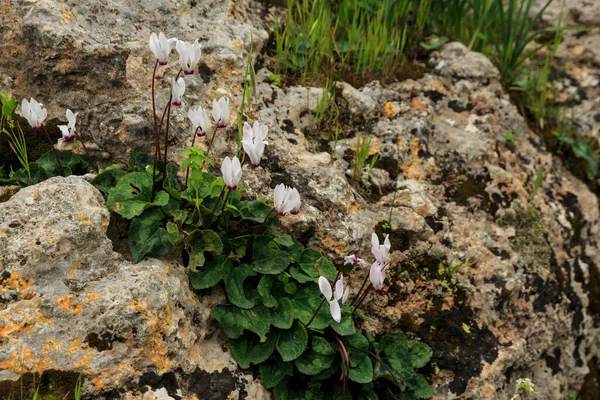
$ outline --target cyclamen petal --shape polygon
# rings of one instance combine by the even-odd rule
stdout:
[[[197,65],[201,57],[201,46],[197,40],[193,43],[178,40],[176,43],[176,49],[179,54],[179,58],[180,66],[183,71],[185,75],[190,75],[194,74],[196,65]]]
[[[378,237],[376,233],[373,233],[371,241],[372,247],[371,251],[374,256],[379,263],[385,264],[389,258],[389,254],[391,246],[389,239],[389,235],[387,235],[382,246],[381,244],[380,246]]]
[[[171,42],[175,39],[167,39],[164,33],[160,32],[158,36],[156,33],[152,33],[149,40],[149,45],[152,52],[153,52],[159,63],[159,65],[167,65],[168,61],[168,57],[171,51]]]
[[[332,317],[338,324],[341,320],[341,309],[338,301],[343,297],[344,293],[343,281],[343,277],[342,275],[335,284],[335,291],[336,292],[332,293],[332,289],[330,285],[328,280],[324,277],[320,276],[318,280],[319,289],[325,298],[328,303]]]
[[[319,288],[321,292],[328,301],[331,299],[332,295],[332,290],[328,280],[324,277],[320,276],[318,280],[318,282]]]
[[[39,103],[34,99],[30,97],[30,102],[23,98],[21,109],[21,113],[24,118],[26,118],[33,130],[41,129],[43,123],[47,116],[47,110],[43,108],[43,104]]]
[[[195,132],[197,136],[205,136],[208,130],[209,120],[205,110],[204,110],[202,106],[199,106],[195,109],[192,108],[188,110],[188,117],[192,123],[193,127],[193,131]]]
[[[241,165],[239,160],[235,155],[231,160],[228,156],[224,159],[221,167],[221,171],[223,175],[223,179],[229,191],[230,190],[235,190],[242,176]]]
[[[244,122],[242,143],[244,150],[250,159],[252,167],[257,168],[260,166],[260,161],[264,152],[265,146],[269,143],[264,140],[268,133],[268,127],[256,121],[252,127],[246,122]]]
[[[293,188],[288,187],[283,184],[280,184],[275,187],[274,194],[274,206],[279,216],[285,216],[286,213],[291,212],[296,215],[300,207],[300,196],[297,190]]]
[[[176,82],[174,78],[172,78],[172,100],[171,104],[174,106],[180,106],[182,103],[182,98],[185,92],[186,85],[184,80],[181,76]]]
[[[385,265],[376,261],[371,265],[369,277],[372,284],[375,290],[378,291],[382,290],[384,286],[385,274]]]
[[[229,104],[229,99],[225,97],[221,97],[218,101],[215,98],[213,101],[213,107],[212,114],[216,124],[218,128],[222,128],[226,127],[230,115]]]

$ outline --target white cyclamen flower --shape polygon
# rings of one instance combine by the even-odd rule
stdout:
[[[47,110],[43,108],[43,104],[39,103],[34,99],[30,97],[30,102],[23,98],[21,109],[21,115],[26,118],[33,130],[37,130],[41,129],[43,123],[47,116]]]
[[[378,291],[382,290],[384,286],[385,274],[385,264],[376,261],[371,265],[369,278],[375,290]]]
[[[378,237],[376,233],[373,233],[371,242],[372,246],[372,253],[378,262],[382,264],[386,263],[389,257],[389,253],[391,247],[389,239],[389,235],[386,235],[383,245],[380,245]]]
[[[168,40],[165,35],[161,31],[158,36],[156,33],[152,33],[149,40],[149,45],[151,50],[157,58],[159,65],[163,66],[168,64],[168,58],[170,53],[172,49],[172,43],[178,39],[173,38]]]
[[[176,48],[179,54],[179,60],[180,66],[183,71],[185,75],[190,75],[194,74],[195,67],[198,63],[201,56],[201,46],[197,40],[193,43],[177,40]]]
[[[242,174],[241,166],[240,161],[235,155],[232,159],[226,156],[222,163],[221,170],[224,181],[228,190],[235,190],[241,178]]]
[[[265,149],[265,145],[269,144],[264,140],[268,133],[268,127],[255,121],[252,127],[246,122],[244,122],[243,131],[243,138],[242,143],[244,150],[249,157],[253,168],[258,168],[260,165],[260,161]]]
[[[208,128],[209,120],[205,110],[204,110],[202,106],[198,106],[197,109],[190,108],[188,111],[188,116],[193,125],[193,129],[197,136],[201,137],[206,135]]]
[[[275,187],[274,192],[274,207],[277,211],[277,215],[281,216],[285,216],[287,212],[292,212],[297,215],[300,205],[300,197],[298,192],[296,189],[288,187],[283,184],[280,184]]]
[[[171,104],[175,106],[180,106],[185,90],[186,87],[184,79],[181,76],[176,82],[174,78],[172,78],[172,102]]]
[[[226,127],[230,115],[229,104],[229,99],[225,97],[221,97],[218,101],[215,98],[213,101],[213,107],[212,114],[218,128],[222,128]]]
[[[330,285],[328,280],[324,277],[320,275],[318,282],[319,288],[329,305],[332,317],[338,324],[341,320],[341,310],[340,306],[338,302],[344,296],[343,278],[342,274],[335,284],[335,290],[332,294],[332,288]]]
[[[360,258],[359,258],[353,254],[344,257],[344,264],[362,264],[363,262],[364,261]]]
[[[68,108],[66,112],[66,116],[68,123],[68,128],[69,132],[73,135],[75,135],[75,130],[76,118],[78,114],[79,113],[74,113],[69,109]]]

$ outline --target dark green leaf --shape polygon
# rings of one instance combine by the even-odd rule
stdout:
[[[350,360],[351,366],[357,366],[364,358],[368,356],[369,346],[369,342],[361,333],[357,333],[352,335],[346,336],[343,340]]]
[[[319,252],[313,249],[305,249],[297,260],[302,271],[307,275],[314,278],[317,278],[322,275],[331,281],[335,280],[337,273],[335,266],[325,257]]]
[[[56,150],[56,153],[64,169],[61,170],[58,166],[54,152],[51,150],[39,157],[35,162],[51,176],[66,176],[71,174],[82,175],[88,172],[89,163],[86,159],[70,151],[66,151]]]
[[[292,361],[299,357],[306,349],[308,338],[307,332],[303,325],[298,321],[295,321],[291,329],[278,331],[279,333],[276,347],[282,357],[283,361]]]
[[[422,342],[412,340],[406,342],[407,348],[409,352],[412,366],[416,369],[424,367],[430,360],[432,355],[432,351],[430,347]]]
[[[193,289],[200,290],[210,288],[217,284],[222,279],[223,279],[228,271],[233,268],[233,262],[229,259],[216,258],[207,262],[203,270],[199,272],[192,269],[189,270],[190,283]]]
[[[245,333],[240,338],[229,340],[228,345],[234,358],[242,369],[246,369],[250,367],[250,364],[259,364],[268,359],[275,349],[276,341],[276,333],[270,333],[264,343],[260,343],[258,336],[251,333]]]
[[[256,295],[251,296],[251,298],[247,298],[247,292],[252,293],[253,289],[244,283],[247,277],[256,276],[257,274],[252,266],[245,264],[243,264],[231,269],[227,274],[225,278],[225,285],[229,301],[240,308],[249,309],[256,305]]]
[[[178,227],[175,223],[169,222],[167,222],[166,227],[166,228],[168,235],[169,240],[172,244],[176,246],[182,242],[184,237],[182,233],[180,232]]]
[[[301,373],[308,375],[316,375],[330,367],[334,359],[335,351],[327,341],[327,340],[322,337],[313,335],[311,345],[309,349],[303,353],[300,357],[295,360],[295,365]]]
[[[190,268],[195,268],[203,265],[204,261],[204,257],[203,253],[207,251],[221,253],[223,250],[223,244],[219,236],[216,232],[206,229],[208,230],[196,230],[190,233],[190,235],[185,239],[185,243],[192,248],[192,257],[194,260],[194,264],[190,259]]]
[[[242,309],[230,304],[218,305],[214,307],[213,312],[215,319],[219,322],[222,331],[228,338],[233,339],[239,338],[244,330],[248,330],[258,334],[261,338],[261,343],[267,340],[266,335],[269,331],[271,323],[271,319],[269,309],[261,305],[249,310]]]
[[[292,326],[294,319],[294,307],[292,302],[289,298],[283,297],[279,299],[279,305],[276,309],[272,311],[271,319],[271,323],[276,327],[282,329],[288,329]]]
[[[268,214],[274,209],[271,206],[257,200],[250,201],[245,201],[240,204],[238,208],[243,220],[250,220],[259,223],[263,223]]]
[[[277,357],[260,364],[259,369],[262,383],[268,388],[272,388],[278,385],[284,378],[293,374],[294,370],[292,362],[285,362]]]
[[[343,313],[341,319],[339,323],[332,319],[330,325],[335,332],[342,336],[353,335],[356,331],[354,324],[353,318],[349,314]]]
[[[188,216],[188,210],[173,210],[172,209],[171,214],[177,223],[178,222],[179,224],[183,224],[186,220]]]
[[[116,186],[110,190],[107,203],[107,206],[125,218],[130,219],[141,214],[147,209],[154,206],[163,206],[168,203],[169,197],[167,193],[162,191],[156,194],[154,202],[151,202],[152,190],[152,179],[144,173],[138,172],[134,172],[123,177],[118,181]]]
[[[280,250],[278,246],[270,235],[259,235],[254,238],[253,253],[253,257],[257,272],[264,274],[278,274],[284,271],[287,267],[290,261],[290,257],[288,252]]]
[[[271,293],[273,287],[277,280],[274,276],[263,276],[260,281],[258,285],[258,292],[262,299],[264,305],[268,307],[276,307],[278,304],[277,300]]]
[[[136,263],[142,260],[146,255],[159,256],[163,256],[169,253],[172,249],[172,245],[169,240],[167,231],[163,228],[164,222],[164,217],[161,211],[157,209],[152,209],[133,219],[130,225],[129,232],[129,245],[133,258]]]
[[[304,324],[308,323],[321,302],[322,298],[317,284],[308,283],[299,288],[292,300],[294,306],[296,317]],[[321,308],[319,312],[309,326],[310,329],[323,329],[330,325],[332,319],[327,302]]]
[[[433,395],[433,391],[431,386],[424,376],[417,373],[415,386],[412,391],[412,396],[416,399],[430,399]]]
[[[295,266],[290,268],[290,274],[292,278],[293,278],[300,283],[313,282],[317,282],[318,278],[319,277],[313,277],[309,276],[303,272],[300,268],[300,267]]]
[[[296,293],[297,289],[297,285],[293,282],[289,282],[284,285],[284,291],[288,294],[292,295]]]
[[[274,237],[275,242],[279,244],[286,247],[290,247],[295,243],[290,235],[281,233],[282,232],[277,232]]]
[[[349,379],[355,382],[364,384],[369,383],[373,381],[373,367],[371,359],[368,357],[364,357],[358,364],[356,367],[351,367],[349,375]]]
[[[99,190],[105,193],[109,192],[111,188],[115,187],[118,180],[122,178],[126,174],[124,171],[117,169],[109,169],[104,171],[97,175],[91,183]]]

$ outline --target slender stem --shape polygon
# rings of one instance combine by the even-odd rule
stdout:
[[[85,152],[88,158],[90,168],[93,168],[94,166],[92,159],[86,146],[85,145],[85,144],[80,133],[76,133],[77,136],[84,149]]]
[[[216,210],[220,201],[221,200],[225,190],[225,186],[223,186],[223,187],[218,198],[216,203],[210,215],[209,220],[209,225],[212,221],[212,217],[213,217]]]
[[[208,157],[210,153],[215,137],[218,130],[218,125],[216,125],[212,136],[208,146],[206,156]]]
[[[159,158],[160,148],[160,133],[158,129],[156,112],[155,97],[155,80],[157,68],[159,63],[158,58],[155,63],[154,69],[152,77],[151,87],[152,97],[152,103],[153,121],[155,132],[155,148],[153,164],[152,185],[152,193],[151,198],[154,199],[155,184],[157,161],[158,156]]]
[[[370,292],[373,286],[371,285],[370,285],[361,297],[357,304],[356,304],[354,309],[352,313],[352,317],[356,311],[362,304],[362,303]]]
[[[373,352],[369,350],[369,354],[374,358],[382,365],[384,366],[396,381],[399,387],[401,387],[401,385],[400,381],[396,376],[389,366],[384,362],[382,361],[380,357]]]
[[[168,143],[169,133],[170,121],[171,107],[171,103],[169,102],[167,114],[167,123],[165,137],[164,149],[163,166],[163,183],[166,178],[167,159]]]
[[[345,365],[347,369],[347,373],[349,373],[350,369],[350,364],[348,354],[344,345],[340,338],[336,335],[334,333],[334,337],[338,343],[343,354],[344,360],[343,360]],[[345,374],[344,374],[345,376],[347,375]]]
[[[62,168],[62,165],[59,159],[53,144],[52,140],[49,135],[48,131],[47,131],[45,126],[42,123],[42,127],[48,139],[52,149],[54,155],[56,160],[59,167],[60,168]]]
[[[326,300],[324,296],[321,302],[315,311],[308,323],[304,325],[305,329],[309,328],[308,327],[313,321]]]
[[[362,292],[369,278],[369,272],[367,272],[367,273],[364,280],[362,285],[356,296],[351,304],[351,306],[354,306],[359,298],[360,298]]]
[[[193,134],[193,137],[191,147],[194,147],[195,142],[197,134],[198,128],[200,127],[197,127]],[[186,177],[185,181],[186,185],[187,186],[189,174],[190,168],[188,167],[186,171]]]
[[[225,208],[229,197],[232,191],[230,190],[228,190],[227,194],[223,202],[223,204],[221,212],[223,212]]]
[[[272,213],[275,209],[273,207],[264,219],[263,222],[264,225],[266,223],[268,219],[271,215]]]
[[[159,132],[162,132],[162,127],[164,118],[167,111],[167,108],[170,108],[171,103],[172,99],[172,89],[170,94],[168,102],[163,111],[163,112],[159,126]],[[182,69],[180,69],[175,79],[176,80],[178,79],[182,71]]]

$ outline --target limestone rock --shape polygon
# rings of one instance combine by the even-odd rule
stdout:
[[[220,399],[245,389],[232,357],[222,349],[210,311],[214,305],[224,301],[224,295],[218,291],[198,299],[190,289],[185,269],[173,261],[149,259],[137,264],[129,263],[112,250],[111,243],[105,234],[109,221],[109,212],[100,193],[82,178],[55,178],[23,189],[0,207],[0,372],[0,393],[11,385],[18,384],[21,374],[31,372],[56,371],[85,376],[84,392],[85,396],[104,396],[124,390],[139,398],[139,389],[149,386],[164,395],[158,399],[166,399],[176,395],[178,390],[186,395]],[[222,384],[213,388],[209,382],[216,376]]]

